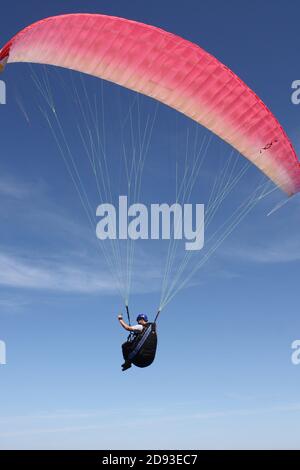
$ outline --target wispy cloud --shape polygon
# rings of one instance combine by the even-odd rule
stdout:
[[[300,260],[300,238],[295,237],[288,240],[274,240],[269,243],[261,244],[257,244],[249,246],[244,246],[236,247],[229,251],[228,249],[227,253],[231,258],[256,263],[287,263]]]
[[[285,263],[299,261],[300,259],[300,239],[298,234],[293,235],[289,235],[285,238],[280,239],[275,237],[272,239],[268,238],[264,243],[260,242],[252,243],[251,245],[241,244],[239,246],[231,247],[226,247],[226,251],[221,252],[233,260],[245,261],[249,262],[266,264],[275,263]]]
[[[10,256],[6,254],[0,253],[0,285],[9,287],[37,289],[48,289],[57,291],[86,293],[101,292],[109,293],[115,291],[114,286],[112,281],[107,273],[98,272],[91,268],[87,268],[70,264],[66,265],[64,260],[51,260],[38,262],[37,260],[30,260],[18,258],[14,256]]]
[[[0,176],[0,197],[8,197],[16,199],[23,199],[28,197],[32,197],[39,189],[40,183],[35,185],[18,180],[11,176],[5,175]]]
[[[18,312],[28,305],[29,305],[29,301],[19,296],[13,295],[14,296],[9,295],[5,295],[1,294],[0,303],[0,313],[5,312]]]
[[[25,256],[16,256],[0,252],[0,285],[5,287],[16,288],[40,290],[47,290],[59,292],[73,292],[85,294],[97,293],[104,294],[115,294],[117,291],[115,277],[104,264],[97,263],[92,255],[84,257],[82,256],[74,258],[74,262],[71,262],[72,257],[65,256],[45,257],[41,258]],[[133,289],[143,293],[155,291],[159,286],[160,276],[161,272],[154,267],[150,269],[149,264],[145,263],[144,265],[140,265],[133,271]]]
[[[7,417],[0,421],[1,427],[5,426],[7,430],[3,432],[0,432],[0,437],[4,438],[20,436],[59,433],[81,432],[91,430],[108,430],[124,428],[131,428],[162,425],[164,423],[182,423],[220,419],[250,416],[258,416],[268,414],[272,415],[286,413],[291,413],[300,412],[300,403],[291,403],[286,404],[257,408],[214,410],[186,414],[170,413],[157,413],[155,409],[151,416],[151,410],[148,409],[146,415],[143,410],[137,410],[134,417],[128,415],[127,411],[117,410],[112,410],[85,412],[62,413],[55,412],[53,416],[47,414],[19,417]],[[49,420],[59,421],[63,424],[60,426],[49,426]],[[47,421],[48,427],[42,427],[39,426],[43,421]],[[25,427],[28,423],[31,423],[31,428]],[[88,419],[88,423],[81,422]],[[12,430],[8,430],[9,426]],[[77,421],[75,425],[74,420]]]

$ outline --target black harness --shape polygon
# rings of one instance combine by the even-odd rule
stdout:
[[[124,370],[128,369],[133,364],[140,368],[147,367],[154,361],[157,347],[157,341],[156,324],[155,322],[151,323],[149,322],[144,326],[143,331],[131,334],[129,336],[126,342],[122,345],[122,349],[123,355],[125,362],[122,366]]]

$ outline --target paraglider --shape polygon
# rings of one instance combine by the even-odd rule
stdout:
[[[121,313],[118,317],[119,322],[125,330],[130,331],[130,334],[127,340],[122,346],[122,351],[125,362],[122,366],[122,370],[124,371],[131,367],[131,363],[142,368],[147,367],[152,364],[155,358],[157,343],[156,322],[150,323],[148,320],[148,316],[144,314],[139,314],[136,319],[138,325],[128,325],[123,319]],[[129,318],[129,311],[127,306],[127,312]]]
[[[44,64],[71,69],[109,81],[152,98],[176,110],[200,124],[229,144],[252,163],[274,183],[289,196],[300,191],[300,164],[294,149],[285,132],[273,114],[256,94],[236,75],[217,59],[197,45],[180,37],[153,26],[126,19],[97,14],[83,14],[79,13],[50,17],[37,22],[27,27],[14,36],[0,51],[0,72],[7,64],[21,62]],[[139,367],[146,367],[154,361],[157,344],[156,325],[158,314],[152,324],[145,318],[137,319],[139,328],[132,327],[119,318],[121,324],[130,334],[128,341],[123,345],[124,371],[133,364]],[[159,308],[159,313],[175,294],[179,277],[185,271],[178,269],[170,290],[165,289]],[[222,235],[204,258],[203,264],[233,228],[234,223]]]

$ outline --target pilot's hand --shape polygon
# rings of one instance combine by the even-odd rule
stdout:
[[[122,320],[123,318],[122,314],[119,314],[118,316],[118,320]]]

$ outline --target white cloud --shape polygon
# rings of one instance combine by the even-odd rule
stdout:
[[[40,182],[36,185],[25,183],[22,181],[17,180],[11,176],[3,176],[3,174],[0,178],[0,197],[8,197],[16,199],[23,199],[34,195],[38,189],[40,191]]]
[[[148,426],[160,426],[166,423],[173,425],[177,423],[191,423],[199,421],[216,420],[238,417],[272,415],[287,413],[295,413],[300,412],[300,403],[291,403],[287,404],[277,405],[267,407],[238,409],[214,410],[185,414],[157,412],[148,408],[146,415],[143,410],[136,410],[135,417],[129,416],[127,411],[117,410],[101,410],[89,412],[74,412],[70,414],[55,412],[53,416],[49,414],[36,415],[24,417],[5,417],[0,424],[5,425],[6,431],[0,433],[0,437],[4,438],[20,436],[59,433],[64,433],[68,434],[74,432],[104,430],[106,431],[123,428],[134,429],[137,427],[144,429]],[[53,420],[55,425],[58,420],[63,424],[60,426],[49,426],[49,420]],[[45,421],[46,427],[39,427]],[[31,423],[31,428],[26,427],[27,423]],[[88,423],[83,421],[88,419]],[[76,424],[72,421],[77,420]],[[94,418],[95,422],[91,422]]]
[[[108,268],[102,267],[97,262],[96,252],[94,257],[80,257],[74,258],[74,262],[66,262],[72,258],[66,254],[62,257],[57,256],[40,259],[10,255],[10,254],[0,252],[0,285],[7,287],[27,289],[44,290],[49,290],[59,292],[73,292],[87,294],[93,293],[112,294],[117,294],[117,289],[115,279]],[[158,289],[160,285],[160,271],[154,267],[150,268],[146,262],[133,271],[133,289],[141,293],[152,292]]]
[[[300,259],[300,237],[296,234],[287,236],[287,238],[278,238],[274,237],[274,239],[267,238],[264,242],[254,242],[250,245],[243,245],[231,247],[226,246],[226,251],[224,250],[222,254],[228,256],[233,260],[241,260],[256,263],[268,264],[275,263],[285,263],[299,261]]]
[[[108,274],[95,271],[95,270],[70,264],[66,265],[64,260],[51,260],[39,262],[33,260],[23,259],[5,254],[0,253],[0,285],[9,287],[37,289],[44,289],[67,292],[91,293],[95,292],[110,293],[115,291],[114,286]]]
[[[22,309],[28,305],[29,305],[29,302],[23,298],[21,298],[15,295],[11,296],[9,295],[5,295],[1,294],[0,303],[0,312],[17,312]]]

